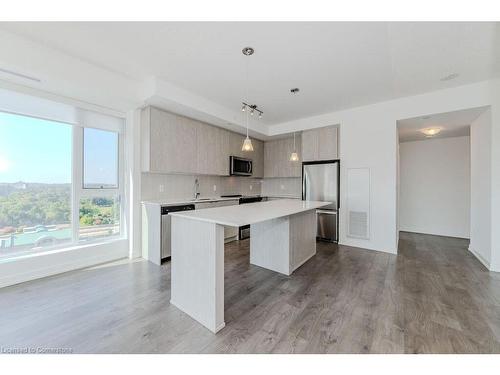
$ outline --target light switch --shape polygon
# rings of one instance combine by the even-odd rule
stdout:
[[[250,185],[249,188],[251,191],[253,189],[253,185]]]
[[[159,191],[160,193],[164,192],[164,186],[165,185],[161,184],[159,186]]]
[[[214,183],[213,187],[213,191],[216,192],[217,188],[217,187]]]
[[[283,190],[284,190],[285,186],[284,188],[284,185],[280,185],[280,189]]]

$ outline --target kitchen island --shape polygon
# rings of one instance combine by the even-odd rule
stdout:
[[[289,199],[191,211],[172,213],[172,230],[171,303],[215,333],[224,327],[224,226],[238,227],[251,224],[250,252],[250,263],[262,267],[287,275],[291,273],[316,254],[316,209],[329,205],[331,202],[304,201]]]

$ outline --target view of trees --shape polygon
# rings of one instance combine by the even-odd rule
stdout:
[[[118,210],[113,199],[105,198],[90,198],[80,200],[80,225],[83,226],[97,225],[114,224],[117,222]]]
[[[70,199],[71,189],[69,184],[28,184],[18,183],[16,184],[4,184],[4,195],[0,195],[0,229],[6,227],[11,227],[21,231],[23,227],[28,227],[41,224],[45,225],[70,223],[71,215],[71,201]],[[5,189],[5,185],[14,185],[9,189]]]
[[[2,183],[0,187],[0,234],[14,231],[21,232],[23,228],[39,225],[62,225],[71,223],[71,184],[30,184],[20,183],[10,184]],[[118,222],[118,210],[113,199],[101,198],[85,198],[80,201],[80,226],[86,226],[112,224]]]

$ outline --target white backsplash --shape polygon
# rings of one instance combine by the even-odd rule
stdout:
[[[142,200],[175,199],[191,198],[194,194],[194,181],[198,177],[200,197],[214,197],[222,195],[234,194],[251,195],[261,195],[261,184],[262,180],[248,177],[237,177],[233,176],[229,177],[216,176],[196,175],[160,174],[153,173],[142,173],[141,184],[141,188]],[[214,192],[214,185],[217,187]]]
[[[261,194],[264,196],[288,196],[301,197],[302,191],[302,187],[301,178],[267,178],[262,180],[262,187]]]

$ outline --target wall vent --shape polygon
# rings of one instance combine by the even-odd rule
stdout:
[[[347,171],[347,219],[347,236],[360,239],[370,239],[370,168],[349,168]]]
[[[348,235],[351,237],[362,238],[368,238],[368,212],[353,211],[349,211],[349,231]]]

